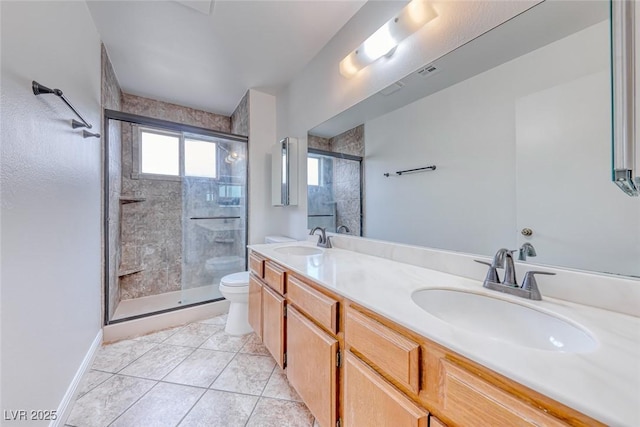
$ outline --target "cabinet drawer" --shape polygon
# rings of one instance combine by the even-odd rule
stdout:
[[[420,381],[419,369],[420,357],[420,348],[418,344],[359,312],[353,310],[349,310],[346,317],[345,338],[348,344],[357,352],[391,378],[415,393],[419,393]]]
[[[335,300],[321,293],[294,277],[287,276],[287,295],[289,302],[295,306],[333,334],[337,334],[337,317],[338,301]]]
[[[567,426],[562,421],[520,400],[514,396],[496,387],[455,364],[441,359],[443,412],[455,425],[476,425],[480,419],[483,425],[526,426]]]
[[[345,360],[344,383],[344,427],[380,426],[391,427],[400,426],[427,427],[428,421],[428,415],[427,411],[419,407],[398,390],[380,376],[351,352],[347,351]]]
[[[264,278],[266,283],[273,289],[277,291],[280,295],[284,295],[285,291],[285,270],[278,265],[270,261],[266,261],[264,265]]]
[[[261,256],[257,254],[252,252],[249,256],[249,268],[251,272],[260,278],[264,278],[264,269],[265,259],[261,257]]]

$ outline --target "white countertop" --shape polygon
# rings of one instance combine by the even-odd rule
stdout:
[[[606,424],[617,426],[640,426],[640,318],[543,296],[543,301],[531,301],[484,289],[479,281],[356,252],[335,248],[325,249],[322,255],[304,256],[283,254],[273,250],[279,246],[315,246],[307,241],[294,243],[250,245],[249,248],[314,281],[331,291],[374,311],[403,326],[509,378]],[[538,350],[475,334],[453,326],[427,313],[412,301],[411,294],[416,290],[442,287],[484,293],[493,297],[512,301],[540,310],[550,312],[579,324],[590,332],[600,344],[595,351],[587,353],[571,353]]]

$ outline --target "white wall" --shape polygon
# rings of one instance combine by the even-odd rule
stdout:
[[[439,16],[403,42],[389,59],[384,58],[364,69],[351,79],[345,78],[339,74],[339,62],[407,3],[402,1],[369,1],[358,12],[291,83],[285,90],[278,94],[278,137],[290,136],[300,138],[301,162],[300,175],[301,183],[306,183],[306,143],[307,131],[434,60],[536,4],[540,0],[514,1],[436,1],[431,3]],[[304,238],[307,227],[306,185],[300,185],[300,206],[286,209],[288,233],[296,238]]]
[[[365,123],[365,204],[367,237],[491,256],[499,247],[515,248],[529,240],[538,251],[537,263],[640,276],[640,233],[640,201],[623,194],[610,180],[610,119],[609,24],[605,21],[381,117]],[[382,173],[425,166],[436,163],[437,171],[385,178]],[[535,234],[526,240],[518,231],[525,227],[533,229]]]
[[[100,132],[100,40],[85,2],[2,2],[1,6],[1,155],[1,355],[1,410],[37,409],[56,410],[101,327],[101,141],[95,138],[83,139],[80,131],[70,128],[71,111],[54,95],[33,96],[30,81],[35,80],[52,88],[60,88],[87,120]],[[30,425],[22,420],[15,425]]]
[[[251,88],[249,92],[249,197],[249,244],[264,243],[265,235],[287,235],[287,230],[283,210],[289,208],[275,207],[271,206],[271,148],[277,142],[276,131],[276,97]]]

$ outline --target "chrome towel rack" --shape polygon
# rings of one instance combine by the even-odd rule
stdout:
[[[437,170],[435,165],[430,165],[432,166],[429,166],[418,168],[404,170],[400,171],[396,171],[395,174],[396,175],[400,176],[404,174],[411,173],[429,171]],[[392,174],[390,173],[384,173],[384,177],[388,177]]]
[[[71,125],[73,129],[80,128],[86,128],[91,129],[92,125],[84,119],[80,113],[76,109],[64,95],[60,89],[51,89],[35,81],[32,81],[32,88],[34,95],[49,94],[53,94],[59,97],[72,111],[76,115],[80,121],[73,119],[72,118]],[[83,138],[87,138],[92,137],[100,138],[100,133],[94,133],[83,130]]]

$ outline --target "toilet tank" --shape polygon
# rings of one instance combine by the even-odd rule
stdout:
[[[275,236],[266,236],[265,239],[265,243],[280,243],[291,242],[295,242],[296,240],[289,237],[283,236],[273,235]]]

